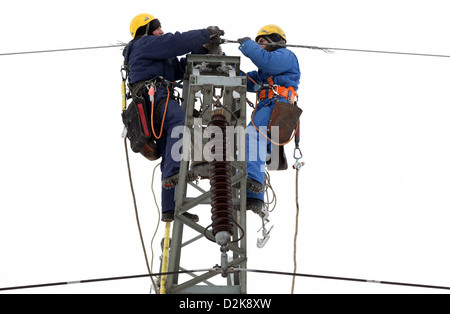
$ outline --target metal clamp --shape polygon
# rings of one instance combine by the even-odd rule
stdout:
[[[238,271],[234,266],[229,266],[228,263],[226,265],[222,265],[220,266],[217,264],[212,268],[208,271],[218,274],[221,274],[223,278],[229,277],[227,276],[230,274],[232,274]]]

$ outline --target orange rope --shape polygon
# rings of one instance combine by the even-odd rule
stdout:
[[[169,88],[170,87],[166,86],[167,92],[167,97],[165,107],[165,109],[161,125],[160,132],[159,136],[157,136],[154,128],[154,101],[152,101],[151,124],[152,130],[152,131],[156,139],[158,140],[162,137],[163,129],[164,124],[168,106],[168,104],[170,97],[170,93]]]

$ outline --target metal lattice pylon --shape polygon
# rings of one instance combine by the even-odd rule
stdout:
[[[204,237],[214,239],[212,232],[207,228],[211,221],[203,222],[206,226],[200,225],[182,215],[196,206],[211,205],[211,192],[195,183],[186,183],[185,177],[190,168],[200,165],[206,171],[205,163],[195,159],[192,163],[192,157],[199,157],[199,148],[203,152],[204,140],[198,142],[198,134],[210,122],[212,110],[217,106],[222,109],[229,125],[236,131],[229,140],[233,159],[229,161],[232,167],[232,185],[239,183],[240,188],[233,188],[233,200],[234,232],[230,244],[226,247],[229,251],[227,266],[237,268],[246,268],[247,258],[246,219],[246,185],[247,177],[245,157],[246,151],[246,139],[245,135],[246,119],[246,76],[240,76],[240,57],[217,55],[187,55],[187,68],[183,86],[183,107],[186,113],[185,126],[183,136],[183,156],[180,166],[180,180],[176,188],[176,205],[168,263],[168,273],[183,271],[183,260],[194,257],[182,255],[188,245],[200,244],[197,254],[197,261],[201,265],[202,256],[211,255],[220,257],[220,248],[217,244],[217,250],[202,249],[201,241],[210,241]],[[222,277],[227,277],[226,284],[213,284],[208,280],[221,273],[210,271],[199,275],[192,274],[192,278],[183,282],[177,274],[167,275],[166,293],[171,294],[180,293],[187,294],[192,293],[225,294],[247,294],[247,279],[246,272],[238,272],[228,275],[222,272]],[[186,227],[195,230],[198,235],[192,239],[185,240],[183,236],[186,232]],[[196,196],[190,196],[191,189],[200,194]],[[236,205],[241,207],[239,211],[235,209]]]

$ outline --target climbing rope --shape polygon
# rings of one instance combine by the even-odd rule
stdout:
[[[293,258],[294,268],[293,273],[295,274],[297,270],[297,261],[296,257],[297,253],[297,243],[298,227],[299,207],[298,197],[299,195],[298,191],[299,173],[299,169],[296,169],[296,219],[295,230],[294,239]],[[291,293],[292,294],[294,294],[295,280],[296,276],[293,276],[292,280]]]
[[[147,268],[153,285],[156,291],[157,287],[155,282],[153,279],[152,272],[151,268],[149,264],[146,250],[141,227],[140,222],[137,205],[132,178],[131,172],[131,168],[129,158],[129,156],[126,137],[125,136],[124,141],[124,142],[126,157],[130,186],[134,205],[136,220],[140,237],[142,247],[144,255]]]

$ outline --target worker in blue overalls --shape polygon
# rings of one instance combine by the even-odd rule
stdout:
[[[131,86],[137,83],[154,79],[155,91],[153,103],[146,92],[147,112],[152,113],[152,102],[154,105],[153,112],[155,120],[159,120],[163,130],[155,132],[157,148],[162,160],[161,164],[162,180],[162,221],[169,222],[174,220],[175,200],[175,186],[178,182],[178,175],[180,168],[179,156],[172,156],[172,146],[181,139],[171,136],[174,129],[185,125],[185,112],[173,96],[173,90],[168,87],[167,82],[174,82],[183,78],[187,62],[185,58],[176,58],[189,53],[198,54],[204,54],[208,51],[204,46],[210,42],[211,38],[220,34],[220,29],[216,26],[205,29],[193,30],[185,32],[164,33],[159,20],[149,14],[138,14],[131,22],[130,31],[133,39],[124,50],[123,54],[130,70],[129,77],[129,82]],[[186,179],[187,183],[196,180],[197,176],[195,172],[189,171]],[[196,222],[200,219],[197,215],[187,213],[183,215]]]
[[[275,25],[267,25],[260,29],[254,42],[248,37],[239,39],[239,50],[257,66],[258,70],[247,73],[247,92],[256,92],[258,96],[258,103],[252,115],[252,120],[247,127],[247,153],[246,157],[248,177],[247,194],[247,208],[261,215],[264,202],[264,189],[266,158],[271,152],[272,144],[270,140],[270,134],[267,134],[267,128],[276,101],[293,103],[296,96],[301,74],[297,57],[293,52],[285,48],[286,36],[283,30]],[[255,150],[257,154],[255,159]]]

